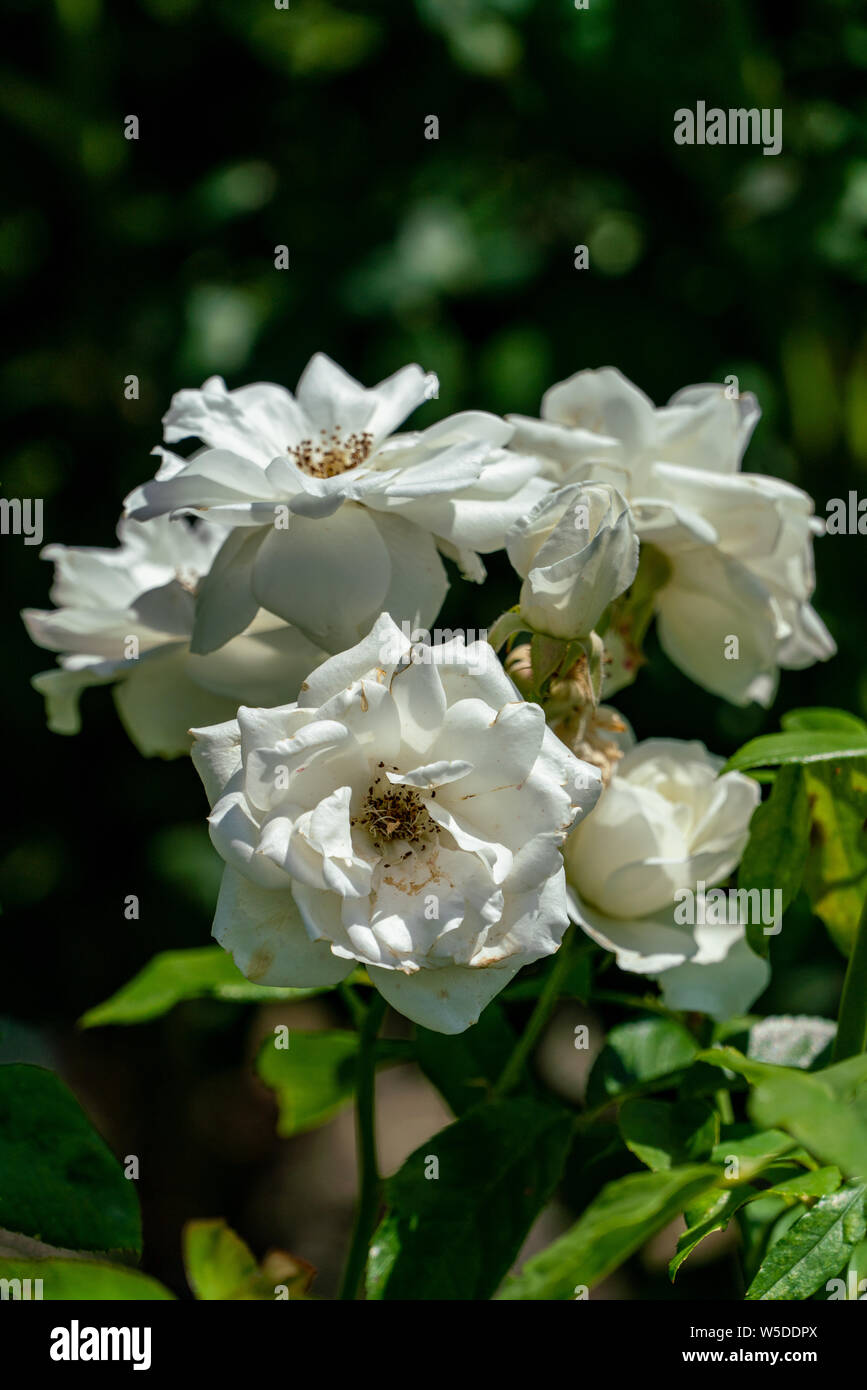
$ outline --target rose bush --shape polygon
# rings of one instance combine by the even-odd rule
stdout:
[[[157,478],[131,494],[117,550],[46,549],[56,565],[52,612],[24,612],[33,640],[60,653],[60,669],[38,675],[52,727],[73,732],[82,688],[112,682],[121,715],[142,752],[191,752],[210,801],[209,836],[223,863],[212,925],[218,945],[163,951],[83,1022],[127,1023],[157,1016],[185,998],[271,1004],[287,990],[336,991],[321,1007],[345,1021],[339,1032],[264,1030],[254,1067],[278,1098],[281,1135],[315,1128],[356,1094],[360,1203],[339,1296],[381,1298],[569,1298],[603,1278],[683,1212],[687,1224],[669,1261],[671,1278],[704,1235],[751,1210],[743,1273],[748,1298],[813,1296],[855,1258],[866,1226],[867,1132],[849,1103],[867,1075],[867,917],[860,894],[867,724],[834,708],[789,711],[781,733],[759,733],[725,763],[699,742],[635,736],[605,697],[640,672],[644,631],[655,614],[664,648],[693,678],[739,702],[772,698],[780,668],[828,656],[834,645],[812,608],[812,503],[789,484],[738,472],[759,408],[716,387],[688,387],[660,411],[615,371],[582,372],[547,393],[540,423],[467,412],[408,436],[390,433],[435,384],[410,366],[369,392],[320,355],[305,370],[296,397],[271,384],[228,391],[219,377],[173,398],[165,440],[199,439],[187,460],[163,449]],[[777,935],[794,901],[806,936],[809,906],[850,958],[836,1024],[827,1018],[748,1018],[782,953],[754,929]],[[191,1284],[236,1298],[306,1297],[311,1268],[288,1254],[262,1263],[220,1222],[192,1222],[184,1251]],[[381,1185],[376,1159],[376,1067],[394,1058],[414,1062],[457,1117]],[[428,629],[446,593],[445,555],[481,582],[481,555],[502,547],[521,580],[519,597],[492,623],[491,644]],[[514,1274],[514,1259],[563,1174],[563,1198],[583,1205],[574,1228]],[[38,1135],[35,1170],[43,1187],[43,1131],[27,1108],[41,1069],[23,1066],[0,1102],[27,1112],[15,1132]],[[593,1064],[568,1078],[569,1017],[579,1003],[590,1022],[574,1029],[575,1050],[599,1033]],[[46,1214],[27,1190],[10,1227],[44,1238]],[[136,1238],[134,1209],[104,1248],[127,1251]],[[415,1025],[380,1039],[387,1003]],[[545,1088],[555,1055],[572,1100]],[[659,982],[659,997],[634,993],[628,975]],[[63,1185],[46,1219],[74,1208]],[[430,1166],[448,1173],[445,1211]],[[69,1260],[73,1288],[92,1262]],[[833,1034],[835,1065],[818,1065]]]

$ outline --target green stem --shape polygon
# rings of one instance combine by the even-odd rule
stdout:
[[[855,937],[844,983],[838,1019],[838,1026],[833,1055],[833,1061],[838,1062],[867,1051],[867,900],[865,900]]]
[[[575,1129],[580,1132],[591,1126],[613,1108],[620,1106],[627,1101],[644,1097],[657,1091],[672,1090],[679,1086],[685,1077],[687,1069],[682,1067],[654,1078],[651,1082],[639,1083],[632,1087],[628,1087],[608,1097],[599,1104],[578,1114],[575,1120]]]
[[[353,1234],[339,1295],[340,1300],[351,1300],[356,1297],[367,1259],[368,1247],[376,1219],[380,1194],[380,1179],[378,1170],[375,1127],[375,1043],[385,1010],[385,1000],[374,992],[360,1031],[357,1065],[356,1092],[356,1125],[359,1172],[359,1192]]]
[[[655,997],[650,995],[638,996],[614,991],[594,990],[590,993],[590,1002],[608,1002],[620,1004],[632,1008],[655,1013],[669,1020],[682,1023],[683,1015],[669,1009]]]
[[[517,1083],[525,1063],[546,1023],[559,995],[560,990],[571,963],[571,950],[575,937],[575,927],[570,927],[556,956],[554,963],[528,1022],[506,1065],[491,1092],[492,1099],[500,1098],[509,1092]]]
[[[363,1027],[367,1014],[367,1007],[361,1000],[351,985],[344,981],[338,984],[338,990],[351,1016],[355,1026],[360,1032]]]

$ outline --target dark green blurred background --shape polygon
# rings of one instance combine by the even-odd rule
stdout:
[[[867,329],[865,323],[867,192],[867,11],[849,0],[760,5],[739,0],[678,0],[670,5],[601,0],[578,12],[570,0],[292,0],[284,12],[268,0],[48,0],[9,0],[0,86],[6,165],[0,259],[5,322],[3,495],[45,498],[45,542],[109,545],[124,493],[154,472],[150,454],[172,391],[219,372],[234,386],[262,378],[293,385],[311,353],[321,348],[370,385],[412,359],[440,374],[441,393],[412,423],[468,407],[536,414],[545,387],[580,368],[615,364],[662,404],[678,387],[735,373],[765,410],[746,464],[805,486],[824,515],[827,500],[867,486]],[[183,1216],[227,1214],[257,1246],[294,1240],[293,1214],[248,1197],[275,1157],[267,1099],[247,1093],[241,1059],[250,1015],[229,1006],[192,1005],[144,1029],[76,1035],[72,1023],[159,949],[206,942],[216,878],[198,781],[185,763],[144,762],[123,735],[105,689],[84,696],[84,732],[72,741],[48,734],[29,676],[52,662],[28,643],[17,610],[45,606],[51,568],[13,536],[0,539],[6,611],[4,743],[6,835],[1,861],[0,1056],[42,1059],[62,1069],[120,1153],[142,1153],[148,1268],[178,1285],[177,1228]],[[841,648],[832,664],[784,676],[776,711],[736,710],[694,688],[659,655],[618,703],[641,735],[701,736],[721,754],[776,721],[779,710],[815,702],[867,712],[863,537],[835,536],[817,544],[818,606]],[[777,969],[765,1010],[833,1014],[844,966],[817,923],[800,916],[774,945]],[[783,154],[769,159],[758,147],[680,148],[673,143],[673,111],[702,99],[710,105],[783,108]],[[514,596],[509,566],[495,558],[486,590],[455,582],[444,615],[448,625],[486,626]],[[683,1277],[683,1293],[726,1295],[723,1264]],[[632,1293],[662,1295],[665,1281],[636,1269]],[[141,895],[141,921],[123,919],[123,897]],[[259,1138],[226,1146],[225,1131],[245,1127]],[[590,246],[590,270],[573,269],[575,245]],[[274,270],[274,246],[289,246],[290,270]],[[124,377],[140,377],[140,400],[124,400]],[[126,115],[139,116],[140,140],[123,139]],[[439,141],[423,138],[427,115],[439,117]]]

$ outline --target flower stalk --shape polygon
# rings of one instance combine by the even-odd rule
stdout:
[[[521,1036],[491,1092],[491,1099],[499,1099],[509,1093],[517,1083],[525,1063],[545,1026],[558,999],[571,962],[572,950],[574,943],[574,926],[567,930],[544,986],[525,1028]]]
[[[385,1011],[385,1001],[379,993],[373,992],[360,1032],[357,1065],[356,1096],[356,1125],[359,1172],[359,1192],[353,1234],[338,1298],[344,1301],[356,1299],[366,1262],[369,1243],[375,1224],[380,1197],[381,1181],[378,1169],[375,1124],[375,1044]]]

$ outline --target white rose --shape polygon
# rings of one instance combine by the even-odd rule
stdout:
[[[645,493],[655,462],[666,461],[714,473],[736,473],[761,412],[753,393],[729,395],[725,387],[717,385],[692,385],[676,393],[665,408],[657,408],[649,398],[615,368],[581,371],[545,392],[539,421],[516,416],[507,417],[517,427],[513,446],[537,453],[545,460],[547,475],[555,482],[564,483],[577,463],[607,461],[621,469],[641,494]]]
[[[824,529],[806,492],[777,479],[739,472],[744,451],[760,412],[752,394],[730,398],[723,386],[688,386],[660,410],[615,369],[581,372],[545,393],[541,422],[510,417],[516,429],[511,448],[538,455],[550,477],[561,483],[589,478],[610,481],[629,500],[640,539],[657,547],[668,559],[672,573],[656,599],[659,639],[668,656],[699,684],[737,704],[773,702],[780,668],[800,668],[834,655],[835,643],[809,602],[815,586],[811,541]]]
[[[387,1001],[412,1020],[443,1033],[463,1032],[523,965],[557,951],[568,920],[560,847],[577,814],[591,809],[600,791],[599,774],[573,757],[546,726],[540,707],[522,702],[487,643],[454,640],[442,645],[412,647],[392,620],[383,614],[361,644],[328,660],[306,680],[298,702],[270,710],[241,708],[236,721],[196,732],[193,756],[212,802],[211,839],[226,863],[213,932],[248,978],[271,986],[307,986],[337,982],[361,962]]]
[[[615,489],[605,484],[573,484],[543,496],[507,533],[506,545],[511,563],[524,580],[520,596],[520,613],[534,631],[569,640],[592,633],[606,607],[631,584],[637,570],[639,545],[627,503]]]
[[[209,652],[242,629],[259,606],[279,615],[329,651],[337,652],[359,640],[382,610],[423,629],[432,625],[449,585],[439,552],[456,560],[471,577],[481,582],[485,572],[477,553],[501,549],[507,528],[550,486],[538,477],[539,463],[506,450],[513,429],[495,416],[467,411],[418,433],[388,437],[404,418],[435,391],[436,377],[410,365],[368,391],[320,353],[305,368],[295,397],[281,386],[259,383],[229,393],[220,377],[208,380],[202,390],[177,393],[164,422],[167,443],[195,435],[207,445],[186,461],[166,452],[156,479],[131,493],[126,503],[128,513],[142,520],[166,513],[200,513],[233,528],[209,577],[193,640],[193,651]]]
[[[115,705],[129,734],[142,754],[172,756],[190,752],[190,727],[205,720],[224,721],[245,701],[272,702],[296,692],[311,665],[325,655],[301,634],[270,614],[258,612],[242,634],[208,657],[190,653],[199,586],[226,536],[223,530],[199,521],[195,526],[162,518],[144,523],[123,519],[118,526],[119,547],[112,549],[50,545],[40,553],[56,565],[51,595],[55,611],[26,610],[21,614],[34,643],[60,654],[60,668],[35,675],[33,685],[45,696],[49,728],[68,735],[80,730],[78,703],[81,692],[91,685],[114,684]]]
[[[718,776],[724,760],[709,754],[702,743],[651,738],[631,748],[618,763],[593,815],[576,827],[564,849],[572,916],[594,940],[615,953],[620,969],[659,978],[665,1001],[673,1009],[697,1010],[722,1019],[747,1010],[767,984],[770,969],[747,946],[741,909],[736,900],[721,923],[699,921],[721,914],[701,909],[699,898],[693,911],[685,912],[691,894],[719,884],[735,870],[747,842],[749,823],[760,797],[759,785],[737,771]],[[677,925],[683,915],[695,917],[694,924]]]

